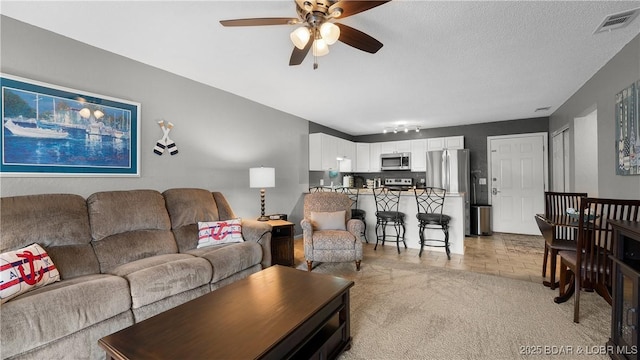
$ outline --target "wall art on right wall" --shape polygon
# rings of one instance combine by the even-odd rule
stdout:
[[[616,139],[616,175],[640,175],[640,118],[639,114],[640,100],[640,79],[616,95],[616,104],[615,111],[616,129],[615,133]]]

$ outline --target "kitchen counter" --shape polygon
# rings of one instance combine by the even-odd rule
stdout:
[[[445,199],[443,213],[450,216],[451,220],[449,224],[449,241],[451,254],[464,254],[465,223],[465,193],[447,193]],[[413,189],[402,192],[399,207],[399,211],[405,213],[405,225],[406,229],[405,240],[408,248],[416,249],[420,249],[419,239],[418,222],[416,217],[418,210]],[[358,207],[366,212],[367,236],[368,241],[375,244],[376,238],[375,230],[376,220],[375,214],[376,210],[375,202],[372,189],[363,188],[359,192]],[[426,238],[444,239],[444,233],[439,229],[428,229],[424,232]],[[445,252],[444,247],[436,247],[424,246],[425,251]],[[384,246],[391,246],[395,249],[396,243],[387,242]],[[387,230],[387,234],[395,232],[389,227]],[[339,190],[338,186],[333,188]]]

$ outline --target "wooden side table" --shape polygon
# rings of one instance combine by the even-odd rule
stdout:
[[[294,235],[294,224],[284,220],[270,220],[266,222],[272,226],[271,250],[272,260],[272,265],[294,266],[294,245],[293,241]]]

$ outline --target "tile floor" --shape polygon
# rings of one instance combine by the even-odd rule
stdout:
[[[391,245],[380,246],[374,251],[375,242],[364,244],[364,263],[367,258],[381,257],[430,266],[436,266],[482,273],[490,274],[538,283],[541,283],[543,279],[541,275],[544,246],[543,236],[535,236],[500,233],[495,233],[490,236],[473,236],[465,237],[465,255],[451,254],[451,260],[447,260],[446,253],[432,250],[425,246],[422,257],[418,257],[419,249],[403,249],[401,244],[401,254],[397,253],[395,243]],[[304,261],[302,245],[302,238],[296,238],[295,243],[295,250],[296,264]]]

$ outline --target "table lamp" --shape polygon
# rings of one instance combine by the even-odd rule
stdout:
[[[250,168],[250,188],[260,188],[261,204],[261,216],[256,220],[261,221],[265,221],[269,220],[269,217],[265,216],[265,188],[270,188],[275,187],[275,168],[261,167],[256,168]]]

